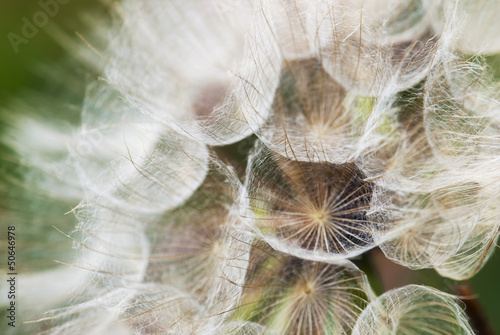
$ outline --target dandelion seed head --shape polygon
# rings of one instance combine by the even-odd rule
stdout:
[[[373,239],[372,235],[379,227],[368,215],[373,187],[371,183],[365,181],[362,173],[353,163],[341,164],[304,162],[294,161],[268,151],[264,146],[253,158],[249,166],[249,178],[247,182],[249,203],[255,216],[255,225],[261,235],[267,240],[273,241],[278,249],[283,248],[295,255],[312,259],[334,257],[344,257],[364,249],[372,247]]]
[[[340,265],[308,261],[283,254],[257,243],[252,250],[249,271],[243,297],[244,304],[240,308],[243,319],[247,319],[266,325],[271,330],[284,334],[300,334],[305,333],[318,334],[333,332],[341,334],[349,333],[350,329],[349,320],[354,320],[370,299],[372,299],[364,277],[351,263]]]
[[[294,0],[210,0],[124,1],[113,7],[118,20],[116,27],[100,26],[111,33],[108,40],[97,36],[98,46],[81,37],[99,61],[69,42],[65,45],[101,79],[87,86],[79,126],[15,116],[8,120],[12,130],[0,140],[18,153],[31,179],[30,191],[51,187],[53,200],[75,201],[76,230],[56,229],[74,247],[76,256],[61,263],[80,271],[77,277],[59,268],[29,280],[60,274],[70,281],[64,291],[39,305],[55,309],[39,318],[41,332],[56,334],[400,334],[473,334],[456,298],[431,288],[412,284],[374,296],[366,275],[349,260],[377,247],[391,260],[412,269],[433,268],[442,276],[463,281],[478,272],[495,249],[499,233],[499,118],[498,85],[487,69],[484,53],[497,53],[490,13],[482,12],[496,7],[491,0],[474,8],[470,1]],[[241,145],[245,139],[256,143],[251,153]],[[236,174],[230,166],[247,167]]]

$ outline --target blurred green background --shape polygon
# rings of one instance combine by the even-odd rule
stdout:
[[[0,6],[0,107],[4,110],[16,99],[22,99],[25,92],[34,91],[56,98],[59,90],[64,90],[60,83],[54,83],[54,79],[47,76],[40,75],[39,69],[45,65],[53,66],[67,61],[67,52],[59,42],[49,32],[56,28],[61,28],[71,36],[77,39],[75,32],[81,32],[85,37],[85,28],[80,19],[83,13],[89,13],[96,16],[105,15],[107,8],[102,2],[95,0],[73,0],[64,5],[60,5],[57,13],[44,28],[40,28],[38,33],[25,44],[19,44],[19,52],[15,52],[8,38],[8,34],[12,32],[22,36],[23,16],[32,21],[32,16],[42,9],[37,1],[20,0],[12,1],[3,0]],[[498,249],[482,271],[470,281],[478,298],[486,312],[490,322],[500,334],[500,254]],[[418,272],[417,281],[423,283],[431,284],[441,289],[451,292],[456,282],[438,277],[433,270]],[[83,95],[86,80],[83,74],[80,83],[74,88],[76,101]],[[25,258],[28,264],[30,257],[37,257],[36,253],[42,252],[43,242],[38,249],[31,249],[30,253],[19,256]],[[56,212],[53,216],[62,216],[66,210],[71,209],[71,204],[64,204],[59,207],[55,206]],[[3,190],[0,201],[5,207],[9,196],[8,190]],[[35,210],[28,211],[24,217],[27,222],[35,217]],[[4,176],[13,172],[4,166],[0,170]],[[67,217],[67,227],[70,231],[73,219]],[[46,224],[49,230],[54,222],[37,222],[42,225]],[[2,221],[2,227],[12,223]],[[5,125],[2,125],[0,131],[5,131]],[[7,155],[4,148],[0,154]],[[72,118],[68,114],[61,118]],[[0,116],[6,115],[3,111]],[[3,320],[0,329],[4,326]]]

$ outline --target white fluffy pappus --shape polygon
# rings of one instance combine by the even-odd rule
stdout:
[[[387,111],[390,107],[386,98],[376,98],[354,94],[339,82],[335,81],[325,70],[317,57],[292,61],[285,61],[282,67],[279,86],[276,91],[272,107],[272,114],[256,135],[273,151],[293,160],[308,162],[328,162],[338,164],[355,161],[389,144],[393,137],[396,125]]]
[[[453,56],[444,63],[436,65],[435,70],[419,88],[401,94],[398,108],[400,115],[401,139],[387,165],[387,169],[375,181],[386,194],[383,198],[388,199],[398,224],[408,223],[400,237],[382,244],[381,248],[390,259],[412,268],[443,267],[442,275],[461,280],[468,278],[477,272],[483,264],[482,260],[490,253],[498,235],[498,229],[491,219],[498,213],[495,177],[498,164],[498,142],[495,99],[487,89],[483,68],[479,64],[461,61]],[[477,260],[476,268],[471,264]]]
[[[100,197],[100,201],[109,202],[109,206],[126,209],[130,211],[156,213],[167,210],[184,202],[202,182],[208,170],[208,150],[205,145],[185,135],[168,128],[157,121],[141,113],[114,90],[106,86],[97,84],[89,87],[87,98],[82,117],[82,129],[72,151],[81,182],[88,198]]]
[[[389,221],[383,219],[384,215],[373,204],[380,205],[375,201],[374,194],[378,192],[355,163],[349,162],[338,164],[326,162],[297,161],[275,153],[261,143],[250,158],[246,182],[246,193],[242,200],[241,208],[246,221],[253,230],[275,249],[301,258],[318,261],[340,261],[360,254],[374,247],[394,234],[403,227],[396,227]]]
[[[117,37],[111,42],[109,59],[106,71],[110,84],[119,90],[143,112],[162,122],[186,132],[190,136],[212,145],[222,145],[235,142],[251,134],[265,121],[277,82],[281,56],[273,43],[273,25],[260,13],[260,7],[255,1],[242,1],[237,4],[224,1],[208,1],[203,3],[191,1],[163,1],[125,2],[122,9],[123,24]]]
[[[468,324],[463,310],[457,303],[457,298],[429,287],[416,285],[409,285],[385,293],[372,302],[362,313],[353,330],[352,334],[358,335],[379,334],[395,334],[402,333],[410,335],[444,334],[471,335],[475,333]]]
[[[365,274],[350,262],[336,263],[309,261],[273,250],[269,245],[256,240],[250,252],[249,266],[243,293],[242,303],[236,311],[237,319],[252,321],[266,326],[270,332],[280,334],[350,334],[355,321],[367,305],[374,299],[374,295],[369,285]]]

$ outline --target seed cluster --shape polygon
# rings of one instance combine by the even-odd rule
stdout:
[[[434,268],[441,276],[457,280],[469,279],[480,270],[496,246],[500,225],[500,119],[497,81],[481,51],[500,53],[498,37],[479,33],[471,22],[490,18],[494,0],[484,0],[484,13],[467,0],[369,0],[206,0],[125,0],[114,8],[119,23],[109,28],[108,48],[87,65],[104,79],[88,85],[79,126],[72,129],[22,121],[5,142],[25,158],[24,165],[42,170],[32,187],[51,186],[61,191],[59,196],[82,201],[73,211],[78,221],[75,230],[67,236],[77,249],[70,254],[72,267],[54,269],[71,287],[43,302],[45,315],[36,314],[33,331],[45,334],[353,334],[474,334],[457,298],[429,287],[411,284],[376,295],[372,289],[374,274],[365,273],[352,262],[377,247],[389,260],[411,269]],[[65,147],[39,141],[36,156],[19,138],[37,143],[47,132],[65,140]],[[48,169],[60,155],[60,174]],[[88,49],[76,49],[75,54],[88,56]]]

